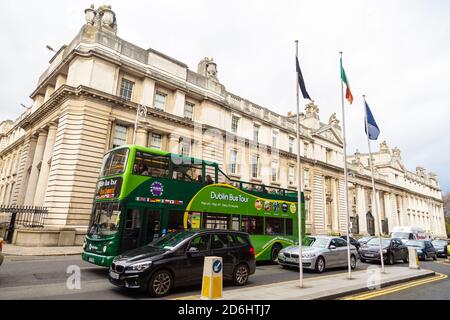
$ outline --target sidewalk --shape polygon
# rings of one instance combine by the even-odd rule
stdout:
[[[358,271],[352,273],[352,280],[347,280],[347,273],[343,273],[334,275],[322,275],[312,278],[304,279],[304,288],[299,289],[299,280],[282,282],[266,285],[227,290],[223,290],[223,300],[306,300],[333,299],[362,292],[369,290],[369,286],[373,286],[377,283],[380,287],[384,287],[393,285],[435,275],[435,271],[425,270],[414,270],[407,267],[398,267],[394,266],[386,268],[386,274],[379,273],[380,269],[374,269]],[[177,299],[199,299],[199,295],[198,296],[182,297]]]
[[[81,255],[82,251],[83,251],[82,246],[55,247],[25,247],[8,244],[3,243],[3,254],[6,256],[60,256],[77,255]]]

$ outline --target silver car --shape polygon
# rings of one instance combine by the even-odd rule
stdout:
[[[314,270],[320,273],[324,271],[327,268],[341,267],[348,266],[347,247],[347,241],[341,238],[330,236],[309,236],[307,239],[307,245],[302,247],[302,260],[303,268]],[[281,250],[278,256],[278,264],[284,267],[299,267],[299,246],[290,246]],[[356,269],[357,258],[358,254],[355,246],[350,245],[350,264],[352,269]]]

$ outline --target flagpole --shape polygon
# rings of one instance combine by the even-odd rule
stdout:
[[[349,237],[350,229],[350,217],[348,207],[348,182],[347,163],[346,152],[347,154],[346,139],[345,114],[344,101],[344,95],[343,80],[341,76],[341,96],[342,118],[343,139],[344,167],[344,187],[345,201],[344,201],[347,220],[347,251],[348,273],[348,279],[352,279],[350,257],[351,257],[350,252],[350,235]],[[341,63],[342,61],[342,52],[341,50],[340,55]],[[342,69],[342,62],[341,67]]]
[[[367,140],[368,144],[369,156],[369,163],[371,171],[372,189],[373,198],[372,196],[373,207],[376,209],[374,211],[378,221],[379,237],[379,244],[380,242],[379,249],[380,257],[382,269],[381,272],[384,273],[385,271],[384,265],[384,261],[382,245],[382,241],[381,232],[382,234],[381,225],[381,220],[379,214],[377,201],[376,196],[376,192],[374,176],[373,165],[372,158],[371,145],[369,137],[368,118],[367,111],[365,95],[363,95],[365,115],[365,121]]]
[[[298,223],[299,245],[299,284],[300,288],[303,288],[303,281],[302,248],[302,217],[301,194],[301,164],[300,149],[301,145],[300,140],[300,117],[299,112],[300,114],[299,99],[299,80],[298,73],[297,71],[296,90],[297,118],[296,128],[297,127],[296,133],[297,135],[297,169],[298,173],[297,182],[297,191],[298,203],[297,207],[298,215]],[[296,59],[298,59],[298,40],[295,40],[296,48]]]

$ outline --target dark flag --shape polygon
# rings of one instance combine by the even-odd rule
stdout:
[[[375,120],[371,111],[367,103],[368,102],[365,102],[366,114],[366,121],[367,127],[365,124],[365,131],[368,136],[370,140],[377,140],[380,133],[380,131]]]
[[[298,77],[298,84],[300,88],[304,99],[307,99],[312,100],[309,95],[306,89],[305,83],[302,74],[299,64],[298,58],[296,56],[296,69]]]

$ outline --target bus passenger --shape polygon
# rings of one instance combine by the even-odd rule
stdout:
[[[203,180],[202,175],[198,175],[197,180],[199,182],[203,182]]]
[[[207,174],[206,178],[206,182],[208,185],[213,184],[214,184],[214,182],[209,174],[208,176]]]

